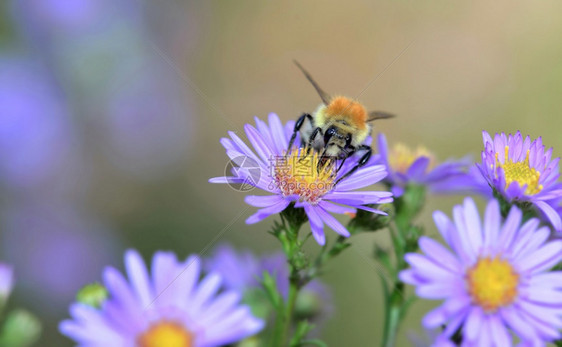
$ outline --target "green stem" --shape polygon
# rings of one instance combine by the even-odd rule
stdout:
[[[385,326],[383,334],[383,347],[394,347],[396,335],[402,314],[402,310],[404,302],[404,284],[401,282],[397,282],[390,296],[389,302],[386,303],[386,313]]]
[[[405,286],[400,280],[398,276],[401,271],[407,268],[408,265],[404,259],[406,253],[416,251],[419,237],[421,233],[421,229],[413,225],[413,221],[421,210],[425,199],[425,190],[424,186],[409,185],[406,189],[405,193],[394,201],[395,211],[394,227],[390,226],[390,232],[393,243],[396,260],[395,270],[392,271],[393,285],[392,290],[388,296],[385,308],[385,325],[383,334],[382,347],[394,347],[397,333],[402,318],[407,307],[404,290]]]
[[[283,341],[284,330],[285,322],[285,316],[281,314],[277,314],[274,327],[272,338],[272,346],[275,347],[282,347]]]
[[[272,347],[284,347],[288,345],[290,338],[293,314],[298,294],[303,282],[301,272],[308,266],[303,262],[302,253],[302,243],[299,239],[299,229],[306,220],[306,216],[301,209],[295,209],[291,206],[281,213],[282,224],[281,229],[275,234],[281,242],[290,269],[289,282],[289,292],[286,300],[280,300],[280,303],[276,306],[277,315],[273,333]]]
[[[289,340],[293,313],[295,306],[297,296],[300,288],[295,280],[291,280],[289,290],[286,308],[285,317],[284,336],[282,340],[282,345],[286,345],[288,340]]]

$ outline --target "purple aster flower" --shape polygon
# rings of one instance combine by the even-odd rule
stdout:
[[[193,255],[183,262],[178,261],[173,253],[165,252],[157,252],[152,259],[152,272],[150,276],[140,255],[135,251],[128,251],[125,256],[125,264],[129,281],[118,271],[110,266],[104,271],[103,280],[110,297],[102,304],[100,309],[80,303],[73,304],[70,309],[73,319],[61,322],[60,331],[82,345],[95,346],[198,346],[219,346],[235,342],[259,332],[263,328],[264,322],[252,316],[248,307],[240,304],[241,295],[234,291],[220,291],[222,277],[214,272],[200,279],[200,259]]]
[[[521,225],[522,211],[514,205],[502,225],[499,204],[496,200],[489,201],[482,223],[475,204],[471,198],[465,198],[464,205],[453,208],[453,222],[441,211],[434,212],[434,219],[438,229],[451,251],[430,238],[422,236],[418,244],[425,255],[409,253],[405,257],[411,268],[400,272],[401,280],[417,287],[416,294],[424,299],[444,299],[444,303],[426,315],[422,322],[425,328],[432,329],[447,325],[439,337],[448,338],[462,325],[463,344],[473,346],[511,346],[511,333],[515,334],[524,344],[540,345],[561,338],[562,318],[562,271],[548,271],[562,260],[562,241],[547,241],[551,231],[546,227],[539,227],[539,220],[534,218]]]
[[[381,162],[387,169],[389,173],[385,180],[391,187],[391,189],[395,196],[402,196],[405,186],[409,183],[413,183],[427,186],[431,191],[441,193],[464,191],[468,189],[467,185],[470,185],[472,180],[467,173],[468,168],[471,163],[467,158],[456,161],[451,160],[438,164],[434,154],[424,147],[420,146],[413,150],[401,143],[397,143],[390,150],[388,146],[385,135],[381,133],[377,137],[377,144],[380,155]]]
[[[530,136],[523,138],[519,131],[514,135],[496,134],[493,140],[487,131],[483,131],[484,150],[482,152],[482,164],[477,164],[488,185],[510,203],[530,203],[543,213],[557,231],[562,231],[562,220],[555,209],[556,204],[562,197],[562,185],[556,182],[559,176],[559,162],[560,158],[552,159],[552,148],[545,150],[541,137],[531,142]]]
[[[237,166],[233,173],[234,177],[219,177],[211,179],[212,183],[244,184],[264,190],[273,195],[261,196],[247,196],[245,202],[260,209],[245,221],[249,224],[256,223],[273,214],[279,213],[293,202],[296,208],[304,208],[310,222],[313,236],[320,245],[325,245],[324,223],[341,235],[346,237],[350,235],[347,229],[330,214],[332,213],[354,213],[358,208],[380,214],[386,213],[364,205],[388,203],[392,201],[391,193],[374,191],[354,191],[378,182],[385,177],[387,173],[384,166],[375,164],[376,158],[372,158],[368,163],[346,178],[334,184],[357,163],[358,157],[352,157],[345,161],[341,169],[336,172],[334,166],[325,166],[318,170],[321,159],[318,153],[314,152],[307,155],[303,148],[292,148],[288,150],[288,142],[293,132],[294,122],[288,122],[284,127],[277,115],[270,114],[268,124],[256,118],[256,128],[246,123],[245,132],[254,150],[249,147],[233,132],[229,132],[230,138],[222,138],[221,142],[231,160]],[[301,139],[297,138],[295,143],[299,143]]]

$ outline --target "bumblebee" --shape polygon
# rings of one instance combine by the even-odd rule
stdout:
[[[322,165],[330,160],[334,163],[338,160],[342,160],[337,170],[339,171],[346,159],[358,152],[365,152],[354,167],[339,179],[336,183],[350,175],[368,162],[372,153],[372,147],[362,144],[371,132],[371,121],[391,118],[395,115],[378,111],[368,112],[362,104],[350,98],[342,96],[331,96],[324,91],[311,76],[298,62],[294,61],[297,66],[313,86],[323,102],[312,114],[305,113],[299,117],[295,124],[292,136],[289,143],[289,150],[300,131],[302,144],[309,151],[314,149],[323,157]]]

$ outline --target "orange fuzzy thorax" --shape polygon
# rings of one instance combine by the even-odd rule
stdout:
[[[337,96],[332,98],[329,104],[326,108],[325,112],[327,116],[332,117],[341,117],[346,119],[350,123],[357,128],[362,130],[367,128],[367,123],[368,115],[366,110],[364,106],[358,102],[346,97],[341,96]]]

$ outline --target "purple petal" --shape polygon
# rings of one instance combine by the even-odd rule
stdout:
[[[416,288],[416,294],[421,297],[425,299],[444,299],[463,291],[463,288],[461,284],[450,281],[445,282],[436,282],[428,284],[421,285]]]
[[[516,334],[524,340],[528,341],[537,339],[536,333],[532,326],[522,317],[521,317],[516,309],[512,306],[504,308],[500,309],[500,315],[509,325]]]
[[[229,184],[240,184],[245,182],[246,181],[244,178],[234,177],[217,177],[209,179],[209,183]]]
[[[343,214],[348,213],[355,213],[357,209],[349,207],[337,205],[326,201],[321,201],[318,205],[327,211],[333,213]]]
[[[283,211],[290,203],[290,201],[286,199],[282,199],[282,200],[275,204],[265,208],[259,209],[256,213],[252,215],[246,220],[246,224],[254,224],[264,219],[273,214],[279,213]]]
[[[143,306],[147,306],[150,304],[154,297],[152,286],[149,280],[148,272],[144,263],[139,253],[133,250],[128,250],[125,255],[125,265],[130,282],[140,301]]]
[[[273,141],[277,150],[277,153],[283,153],[283,151],[287,150],[288,146],[288,140],[284,132],[284,128],[279,118],[275,113],[270,113],[268,118]]]
[[[380,153],[383,164],[388,168],[389,168],[388,157],[388,147],[385,135],[381,133],[379,133],[377,137],[377,142],[378,152]]]
[[[411,269],[407,269],[400,272],[398,278],[403,282],[407,284],[414,285],[416,286],[421,284],[425,282],[425,281],[416,276],[416,271],[415,271]]]
[[[419,240],[419,246],[422,251],[431,259],[445,268],[453,272],[459,272],[461,268],[461,265],[457,259],[444,247],[435,241],[430,238],[426,236],[422,236]]]
[[[311,226],[312,233],[318,244],[322,246],[325,244],[325,235],[323,229],[323,223],[321,219],[316,212],[315,207],[308,205],[304,207],[310,222]]]
[[[459,205],[453,207],[453,216],[457,232],[460,242],[460,244],[465,253],[469,258],[471,262],[477,257],[479,250],[476,246],[480,246],[471,242],[470,233],[471,235],[472,231],[467,229],[466,223],[465,219],[466,219],[465,213],[463,206]]]
[[[546,288],[537,287],[533,287],[528,290],[526,299],[539,304],[544,305],[548,305],[553,306],[562,307],[562,292],[555,290],[547,285]]]
[[[259,158],[255,155],[255,154],[235,133],[231,131],[228,132],[231,138],[234,142],[239,148],[241,153],[242,154],[251,158],[257,162],[260,162]]]
[[[521,259],[518,263],[523,271],[531,271],[535,273],[547,270],[551,268],[555,265],[562,260],[562,241],[553,241],[540,248]]]
[[[258,154],[265,163],[269,162],[270,160],[274,159],[275,155],[273,150],[254,127],[248,124],[245,125],[245,130],[247,134],[248,139]]]
[[[345,237],[349,237],[350,235],[349,231],[339,222],[332,216],[321,208],[322,207],[316,207],[315,210],[319,217],[331,228],[339,234]]]
[[[510,211],[503,225],[501,232],[500,240],[498,244],[504,249],[510,249],[512,241],[515,237],[521,221],[522,213],[517,207],[513,206]]]
[[[543,201],[535,201],[535,205],[544,213],[556,231],[562,231],[562,220],[560,216],[552,206],[551,206],[547,203]]]
[[[366,191],[342,192],[337,191],[333,191],[325,195],[324,199],[344,204],[353,205],[358,205],[373,204],[384,203],[388,202],[388,199],[392,197],[392,193],[388,192]]]
[[[547,227],[543,227],[533,232],[532,237],[521,238],[516,247],[512,247],[512,254],[515,260],[519,262],[519,258],[526,257],[529,252],[533,252],[543,244],[547,240],[551,233]]]
[[[431,329],[436,328],[444,324],[448,318],[449,314],[445,310],[444,306],[439,306],[428,313],[423,317],[422,321],[422,325],[427,328]]]
[[[494,341],[496,346],[512,347],[511,338],[505,326],[501,320],[497,315],[491,315],[488,321],[490,328],[492,340]]]
[[[530,280],[530,286],[533,287],[535,286],[540,288],[541,287],[546,289],[548,288],[552,289],[556,288],[558,289],[562,289],[562,271],[552,271],[554,272],[543,273],[534,275]]]
[[[424,156],[420,157],[412,163],[408,170],[406,174],[409,178],[414,179],[418,179],[422,177],[424,175],[429,164],[429,158],[427,157],[422,157]]]
[[[484,130],[482,131],[483,141],[484,146],[488,143],[493,143],[493,141],[489,133]]]
[[[190,313],[196,316],[200,314],[205,309],[207,304],[215,295],[221,287],[222,279],[219,275],[215,273],[211,273],[204,277],[197,287],[195,292],[189,303],[190,307]]]
[[[464,213],[465,221],[466,225],[467,237],[470,241],[474,250],[479,252],[482,246],[483,241],[482,234],[482,230],[480,217],[476,206],[473,200],[468,196],[464,201]]]
[[[438,230],[445,241],[447,243],[453,246],[451,241],[451,233],[456,232],[454,229],[454,226],[449,218],[446,214],[441,211],[434,211],[433,216],[434,222]]]
[[[356,206],[356,208],[362,210],[377,214],[385,216],[389,214],[385,212],[377,209],[371,208],[367,206]]]
[[[256,207],[262,208],[264,207],[268,207],[276,204],[280,202],[285,199],[280,195],[279,195],[257,196],[246,196],[245,198],[245,202],[250,205]]]
[[[488,203],[485,213],[484,224],[484,237],[483,246],[488,247],[496,244],[496,241],[499,236],[499,232],[501,225],[501,218],[499,204],[495,199]]]
[[[484,320],[484,316],[482,310],[479,306],[473,306],[470,311],[466,319],[463,330],[464,335],[468,341],[474,342],[480,334],[482,325]]]
[[[337,185],[336,189],[339,191],[344,191],[353,190],[365,187],[376,183],[383,179],[387,174],[385,167],[381,165],[376,165],[364,170],[358,171],[354,173],[349,177],[345,179]]]
[[[404,258],[410,265],[413,269],[417,271],[417,276],[432,281],[447,282],[454,281],[456,277],[455,273],[446,268],[442,267],[440,263],[436,263],[432,261],[426,257],[420,254],[414,253],[409,253],[404,256]]]
[[[399,197],[403,195],[405,190],[404,189],[403,187],[397,185],[393,185],[391,188],[391,190],[392,194],[396,197]]]

